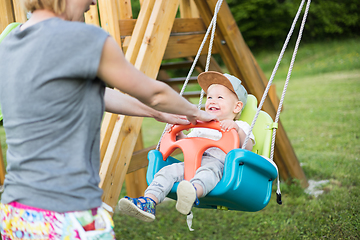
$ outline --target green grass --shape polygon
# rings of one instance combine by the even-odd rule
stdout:
[[[285,99],[281,120],[298,158],[308,179],[317,180],[329,180],[328,184],[321,187],[324,193],[317,197],[305,193],[296,179],[291,185],[281,184],[283,205],[277,205],[274,191],[268,206],[261,211],[253,213],[247,212],[194,209],[193,233],[188,231],[185,217],[176,211],[174,201],[167,201],[157,207],[157,219],[152,223],[144,223],[118,213],[114,214],[115,228],[117,239],[360,239],[360,205],[358,201],[360,197],[360,86],[360,38],[351,40],[300,45],[299,51]],[[145,119],[143,125],[144,145],[149,146],[157,143],[164,126],[151,119]],[[279,52],[267,52],[254,55],[265,73],[269,77],[277,59]],[[274,80],[279,96],[287,73],[287,64],[291,60],[291,52],[285,54],[284,60]],[[0,134],[3,150],[5,150],[3,131],[0,127]],[[127,193],[125,187],[122,192],[122,196]]]

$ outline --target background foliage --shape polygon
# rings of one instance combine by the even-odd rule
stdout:
[[[290,28],[292,22],[300,5],[302,0],[223,0],[227,2],[245,40],[249,47],[254,51],[262,49],[279,49],[282,45]],[[360,36],[360,0],[317,0],[311,2],[303,39],[304,42],[312,42],[327,39],[342,39],[351,37]],[[132,3],[134,18],[138,15],[140,5],[138,0],[133,0]],[[303,13],[306,5],[306,1],[303,9]]]
[[[300,5],[301,0],[226,0],[245,40],[251,49],[255,49],[268,48],[273,46],[277,47],[282,44],[289,30],[294,17]],[[360,35],[360,1],[356,0],[319,0],[311,2],[305,30],[306,32],[303,39],[306,42],[317,40],[346,38]]]

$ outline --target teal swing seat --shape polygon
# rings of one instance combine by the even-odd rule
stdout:
[[[200,204],[195,207],[201,208],[223,209],[254,212],[263,209],[268,203],[271,197],[273,180],[278,176],[278,170],[276,164],[269,159],[271,147],[272,130],[274,126],[272,118],[265,111],[260,111],[259,115],[253,129],[253,133],[255,137],[256,143],[251,151],[239,148],[233,149],[227,153],[225,160],[224,170],[222,178],[215,188],[206,196],[200,199]],[[149,163],[147,173],[147,181],[149,185],[152,182],[156,173],[162,168],[166,166],[180,161],[170,156],[163,160],[163,153],[157,150],[151,150],[148,154]],[[250,124],[256,114],[257,106],[257,99],[252,95],[248,95],[247,103],[239,119]],[[176,191],[178,184],[176,182],[167,197],[176,200]],[[186,162],[185,153],[184,156]]]

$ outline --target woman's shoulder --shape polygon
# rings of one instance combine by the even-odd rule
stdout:
[[[73,32],[79,35],[96,34],[102,34],[106,35],[109,34],[104,31],[104,30],[97,26],[84,23],[85,22],[77,22],[67,21],[59,19],[54,19],[54,21],[50,24],[54,27],[56,26],[57,31],[62,32],[66,32],[68,33]]]

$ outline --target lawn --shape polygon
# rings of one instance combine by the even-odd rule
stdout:
[[[117,239],[360,239],[360,204],[358,200],[360,196],[360,101],[360,39],[355,39],[308,44],[301,44],[286,95],[281,120],[307,178],[315,181],[328,180],[317,189],[323,192],[316,197],[301,188],[297,180],[293,180],[291,185],[281,184],[283,205],[277,205],[274,191],[268,206],[262,210],[254,213],[246,212],[194,209],[193,232],[188,231],[185,217],[176,211],[174,201],[166,201],[157,207],[156,221],[149,223],[140,222],[116,212],[114,217]],[[145,146],[156,144],[164,126],[150,119],[145,119],[143,125]],[[269,78],[280,50],[256,53],[255,57],[265,73]],[[292,51],[284,55],[284,63],[280,67],[274,81],[279,97],[281,93]],[[3,151],[5,153],[5,134],[0,126],[0,134]],[[122,196],[126,194],[125,187],[122,192]]]
[[[165,202],[157,207],[157,219],[152,223],[143,223],[117,213],[114,217],[118,239],[360,239],[360,205],[357,200],[360,195],[360,123],[360,102],[360,39],[351,39],[344,41],[335,41],[302,45],[300,47],[286,95],[281,120],[298,158],[308,179],[316,181],[327,180],[325,184],[316,189],[324,192],[318,196],[308,194],[301,188],[295,179],[291,185],[281,184],[283,205],[277,205],[274,192],[268,207],[256,213],[197,209],[194,209],[193,233],[187,229],[186,218],[176,211],[174,201]],[[155,144],[159,139],[163,126],[150,119],[144,119],[144,139],[147,146]],[[257,60],[267,76],[270,77],[279,52],[268,52],[254,54]],[[274,80],[279,97],[287,74],[288,65],[291,59],[292,50],[286,53]]]

